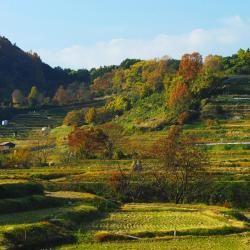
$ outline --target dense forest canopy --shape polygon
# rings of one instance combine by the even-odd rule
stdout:
[[[61,98],[71,99],[71,103],[75,100],[79,101],[82,97],[68,97],[67,94],[72,96],[72,91],[81,92],[80,96],[89,89],[91,96],[101,96],[113,93],[119,94],[125,92],[131,96],[138,96],[143,97],[148,96],[154,92],[163,90],[165,88],[170,93],[175,92],[175,96],[170,98],[169,104],[173,104],[178,100],[177,93],[184,96],[184,92],[191,91],[193,96],[198,95],[203,95],[209,86],[207,86],[215,83],[216,79],[225,76],[240,74],[250,74],[250,51],[241,49],[237,53],[230,56],[224,57],[217,55],[210,55],[203,59],[199,53],[185,54],[181,60],[176,60],[169,57],[157,60],[152,60],[126,59],[119,65],[104,66],[99,68],[73,70],[57,67],[53,68],[42,62],[37,53],[29,52],[25,52],[12,43],[5,37],[0,37],[0,96],[2,101],[10,102],[14,91],[14,97],[20,98],[21,95],[28,96],[34,85],[42,95],[57,101]]]

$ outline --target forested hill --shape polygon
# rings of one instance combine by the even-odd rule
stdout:
[[[46,64],[42,62],[39,56],[35,53],[29,52],[25,52],[15,45],[10,42],[7,38],[0,36],[0,96],[1,100],[10,100],[11,92],[15,89],[20,89],[24,93],[28,93],[32,86],[35,85],[39,90],[47,95],[53,95],[57,88],[61,85],[66,85],[75,81],[79,81],[84,82],[88,84],[90,80],[89,76],[89,72],[86,70],[73,71],[68,69],[64,70],[58,67],[53,68]]]

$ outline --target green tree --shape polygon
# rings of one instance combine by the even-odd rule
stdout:
[[[112,101],[108,102],[105,106],[106,110],[110,111],[114,113],[121,114],[128,109],[129,105],[128,106],[128,101],[122,96],[118,95],[120,96],[115,96]]]
[[[96,109],[92,107],[93,108],[89,108],[85,113],[85,119],[86,123],[90,124],[95,122],[96,118]]]
[[[204,73],[211,74],[217,74],[223,70],[222,56],[216,55],[209,55],[205,58],[203,68]]]
[[[32,87],[28,96],[28,102],[30,107],[34,107],[38,105],[38,102],[39,94],[38,90],[36,86],[32,86]]]

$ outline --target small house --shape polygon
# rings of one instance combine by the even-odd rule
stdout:
[[[2,120],[2,124],[1,122],[2,126],[7,126],[8,124],[8,120]]]
[[[4,142],[0,143],[0,151],[4,151],[9,150],[13,148],[15,148],[16,144],[15,144],[11,142]]]

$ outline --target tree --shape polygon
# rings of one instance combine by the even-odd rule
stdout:
[[[112,77],[112,82],[113,88],[116,92],[120,92],[122,89],[123,84],[124,84],[126,79],[125,78],[125,74],[124,70],[120,69],[117,69],[114,74],[113,79]]]
[[[57,90],[53,98],[53,101],[60,105],[62,105],[68,103],[68,97],[66,92],[63,86],[61,85]]]
[[[129,106],[127,101],[123,96],[119,95],[120,96],[115,96],[112,101],[109,101],[105,106],[105,108],[109,111],[113,112],[114,113],[121,114],[128,109]]]
[[[191,101],[191,96],[188,88],[186,84],[181,81],[178,81],[175,86],[172,90],[170,94],[170,96],[168,102],[169,107],[178,115],[183,112],[188,111]]]
[[[103,75],[98,77],[95,79],[94,79],[93,83],[90,87],[91,92],[93,95],[100,96],[108,94],[110,94],[110,92],[112,88],[112,79],[114,74],[113,70],[112,72],[108,72]]]
[[[35,107],[38,103],[39,94],[38,90],[36,86],[32,86],[32,87],[28,96],[28,100],[30,108],[31,107]]]
[[[212,73],[218,73],[222,71],[223,69],[222,56],[216,55],[208,55],[205,59],[204,61],[203,70],[207,73],[211,74]]]
[[[16,89],[12,92],[12,102],[14,106],[19,106],[23,104],[24,104],[25,100],[23,93],[20,91],[22,90]]]
[[[85,84],[84,85],[83,83],[79,85],[77,93],[77,101],[80,102],[85,102],[90,100],[90,93],[89,88],[86,87]]]
[[[129,68],[134,64],[140,61],[139,59],[132,59],[126,58],[128,59],[123,60],[120,65],[121,68],[128,69]]]
[[[151,151],[152,155],[158,159],[160,168],[154,170],[154,175],[157,185],[163,190],[163,194],[165,194],[169,200],[174,200],[176,204],[186,201],[189,201],[197,195],[197,190],[207,182],[204,180],[209,180],[208,168],[209,166],[206,154],[198,144],[197,146],[197,139],[188,135],[183,135],[181,127],[177,126],[173,126],[166,137],[159,140],[154,146]],[[170,189],[166,190],[167,185]]]
[[[179,75],[180,75],[187,81],[193,81],[198,75],[202,68],[202,57],[199,53],[195,52],[191,54],[184,54],[181,59],[179,69]]]
[[[68,112],[65,118],[64,119],[63,124],[67,126],[78,126],[82,124],[83,124],[84,120],[84,114],[82,110],[75,110],[77,111],[72,111]]]
[[[77,128],[72,132],[69,134],[68,139],[68,143],[70,148],[74,154],[80,158],[88,158],[86,159],[93,157],[96,153],[100,152],[104,153],[107,148],[109,145],[109,141],[108,137],[103,131],[103,130],[91,127],[89,128],[85,128],[81,129]]]
[[[11,156],[10,161],[9,163],[13,166],[20,167],[30,167],[32,164],[32,157],[31,152],[27,149],[18,149],[14,151]]]
[[[95,122],[96,120],[97,112],[96,114],[96,109],[92,107],[88,109],[85,113],[85,119],[86,123],[90,124]]]

